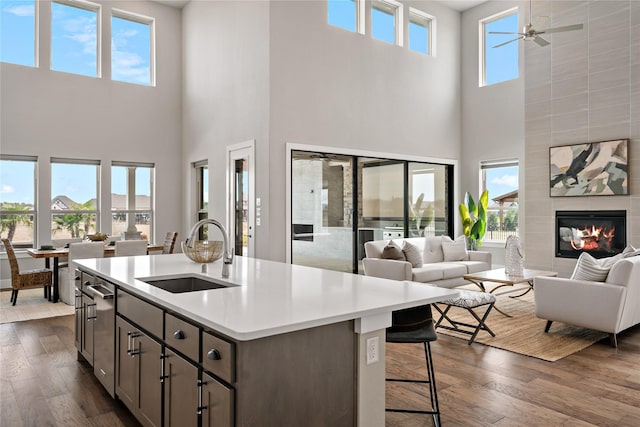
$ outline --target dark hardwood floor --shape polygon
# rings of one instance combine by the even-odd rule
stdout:
[[[478,344],[468,346],[464,340],[442,335],[432,345],[443,426],[559,426],[636,426],[640,425],[640,326],[621,333],[618,349],[613,349],[605,340],[557,362],[547,362]],[[88,365],[77,361],[72,316],[0,324],[0,426],[138,426],[137,422],[120,402],[112,399],[94,377]],[[424,374],[423,349],[418,345],[394,344],[387,347],[387,369],[390,375]],[[426,399],[420,393],[402,386],[390,386],[386,394],[390,405],[420,406]],[[388,414],[385,425],[408,427],[434,425],[428,415]]]

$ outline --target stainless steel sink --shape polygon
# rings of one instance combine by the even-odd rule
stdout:
[[[209,278],[205,278],[193,275],[189,275],[187,276],[160,278],[137,279],[156,287],[157,287],[172,293],[181,293],[217,289],[229,287],[234,285],[223,282],[215,281]]]

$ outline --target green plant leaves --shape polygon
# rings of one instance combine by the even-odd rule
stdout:
[[[482,244],[481,239],[485,236],[487,226],[488,192],[485,189],[478,200],[478,204],[477,205],[469,192],[466,192],[464,197],[465,203],[461,203],[459,206],[459,210],[463,228],[463,234],[468,237],[472,238],[477,241],[478,247]]]

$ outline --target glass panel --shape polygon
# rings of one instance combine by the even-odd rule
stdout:
[[[151,240],[153,230],[151,229],[153,216],[152,205],[152,168],[140,166],[112,166],[112,192],[111,196],[112,222],[112,227],[111,234],[115,236],[119,236],[130,228],[132,232],[139,231],[143,239]],[[129,199],[128,182],[130,170],[132,173],[134,181],[135,197],[131,202]],[[128,224],[127,220],[130,215],[133,219],[133,224]],[[132,230],[134,225],[136,230]],[[132,206],[129,204],[133,202]]]
[[[516,13],[494,21],[485,23],[485,84],[489,85],[500,82],[517,78],[519,73],[518,68],[518,54],[519,42],[514,42],[495,48],[493,47],[499,44],[517,38],[517,34],[487,34],[490,32],[518,32],[518,14]]]
[[[447,182],[448,166],[444,165],[410,162],[408,166],[409,172],[409,237],[445,235],[449,233],[448,180]]]
[[[51,163],[51,193],[53,197],[51,206],[52,214],[52,237],[58,238],[75,238],[96,232],[97,216],[97,182],[98,166],[94,165],[81,164]]]
[[[425,54],[429,54],[428,49],[428,40],[429,34],[428,29],[425,23],[414,21],[409,22],[409,47],[411,50]]]
[[[3,0],[1,4],[0,15],[0,61],[5,62],[28,66],[35,66],[35,2],[32,0]]]
[[[354,32],[356,31],[356,22],[357,17],[356,8],[356,1],[352,0],[328,0],[328,23],[335,26]]]
[[[31,161],[0,160],[0,236],[7,238],[16,246],[27,247],[32,247],[34,243],[35,205],[35,169],[36,163]]]
[[[292,263],[347,272],[353,272],[353,242],[352,219],[353,169],[351,156],[295,151],[292,154],[291,178],[292,182],[292,246]]]
[[[145,85],[151,85],[151,71],[150,67],[151,53],[151,25],[113,16],[112,19],[112,40],[111,44],[112,54],[112,80]]]
[[[97,13],[93,11],[58,3],[52,1],[51,44],[51,69],[53,70],[95,77],[97,73]]]
[[[375,3],[372,5],[371,16],[372,36],[373,38],[387,42],[391,44],[395,44],[395,14],[381,5]]]
[[[249,231],[248,212],[248,161],[245,159],[237,159],[235,162],[235,184],[234,182],[235,215],[234,246],[236,255],[248,256],[248,235]]]
[[[513,235],[518,236],[518,190],[519,186],[518,175],[519,175],[518,166],[511,165],[502,167],[498,166],[482,166],[482,173],[483,189],[487,189],[489,193],[489,203],[487,219],[487,230],[484,240],[488,241],[505,242],[508,236]]]

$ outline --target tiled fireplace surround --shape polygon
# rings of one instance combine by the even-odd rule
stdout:
[[[546,36],[552,41],[550,46],[542,48],[531,42],[525,42],[525,94],[524,225],[525,266],[531,268],[558,271],[560,276],[569,277],[575,264],[575,259],[556,258],[554,254],[555,210],[599,210],[618,209],[627,211],[627,242],[640,248],[640,1],[632,0],[590,1],[534,1],[535,16],[549,16],[548,28],[584,22],[584,30]],[[629,196],[567,197],[549,197],[549,147],[553,146],[618,139],[629,138]]]

